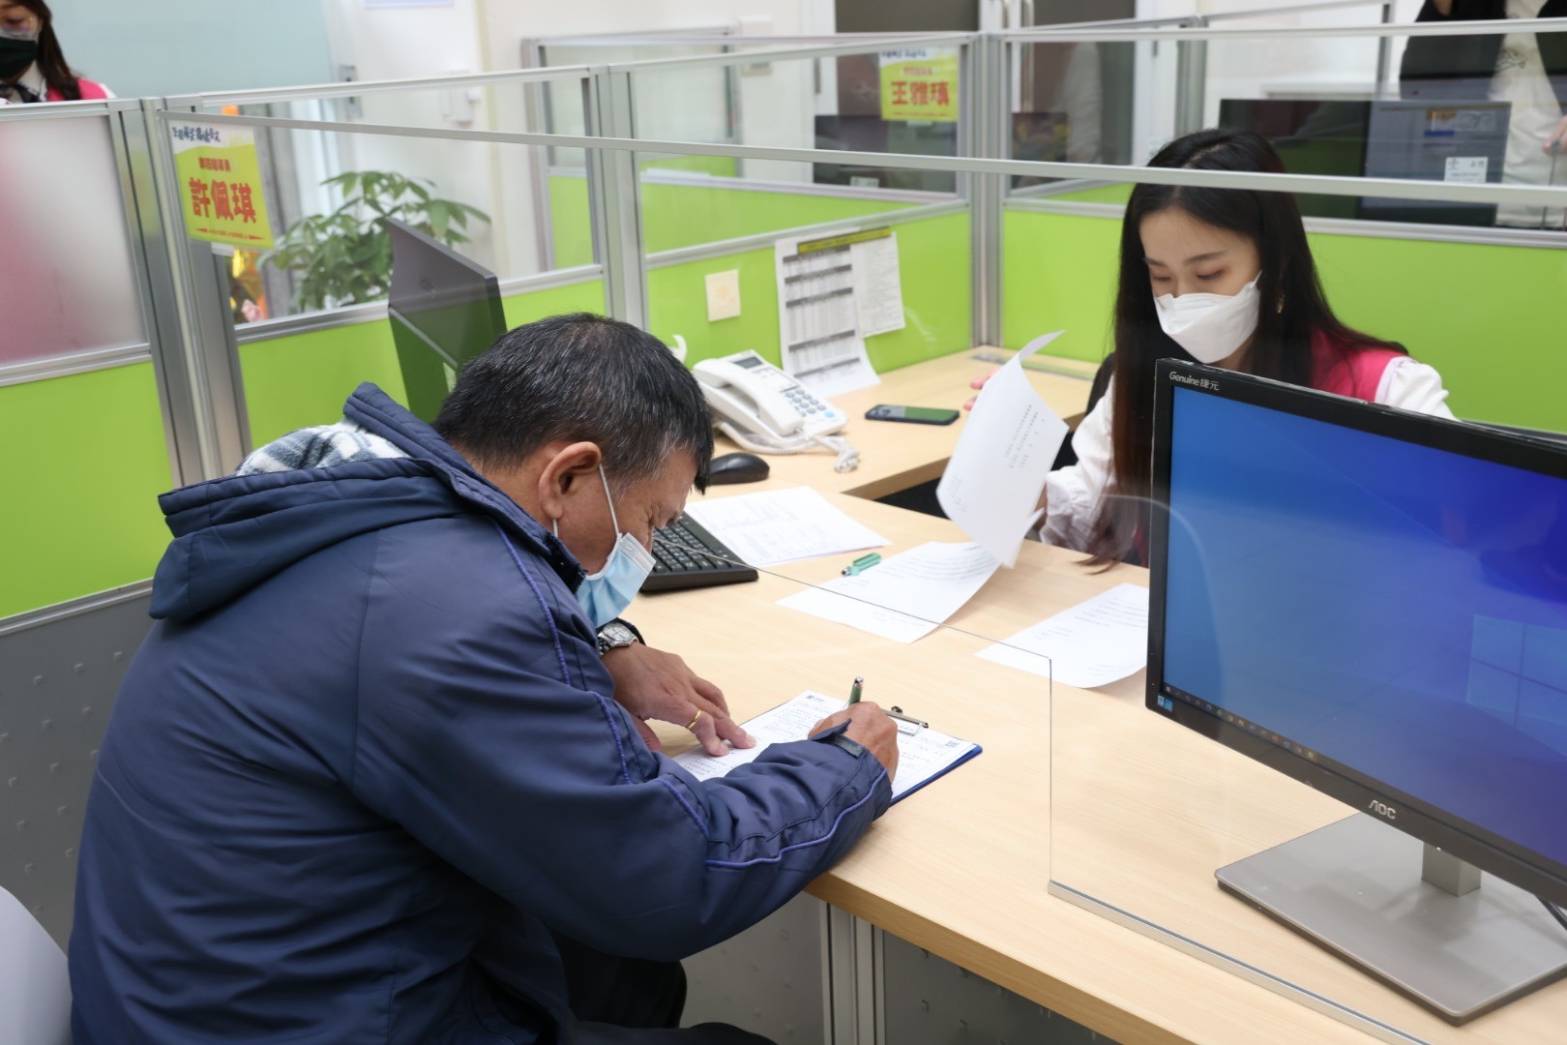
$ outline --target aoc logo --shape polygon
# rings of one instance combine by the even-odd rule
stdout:
[[[1219,383],[1211,379],[1192,377],[1179,372],[1171,372],[1170,380],[1176,383],[1213,391],[1219,390]]]
[[[1389,821],[1396,821],[1398,816],[1398,812],[1396,808],[1381,801],[1377,800],[1372,800],[1367,807],[1369,811]]]

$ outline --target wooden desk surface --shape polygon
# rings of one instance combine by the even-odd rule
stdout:
[[[1077,553],[1027,543],[1016,570],[1002,571],[942,629],[911,645],[898,644],[777,606],[801,582],[825,582],[843,565],[835,558],[792,564],[752,584],[639,599],[630,613],[655,644],[677,651],[699,672],[722,686],[737,717],[746,719],[806,688],[845,689],[853,675],[866,675],[867,699],[901,706],[943,730],[983,744],[983,756],[888,812],[848,857],[811,887],[814,895],[912,943],[1122,1042],[1364,1042],[1368,1037],[1343,1023],[1048,894],[1054,858],[1057,878],[1099,888],[1140,915],[1155,916],[1423,1038],[1436,1041],[1517,1042],[1562,1040],[1567,1022],[1567,982],[1555,985],[1456,1030],[1218,890],[1211,880],[1217,853],[1243,855],[1347,814],[1347,808],[1142,709],[1142,674],[1101,691],[1077,690],[981,660],[973,654],[989,643],[1119,582],[1146,583],[1146,571],[1121,566],[1100,575],[1084,570]],[[952,523],[835,492],[829,458],[815,457],[815,477],[834,503],[890,539],[892,553],[924,541],[964,539]],[[934,386],[971,368],[944,359],[905,384],[896,371],[866,400],[940,405],[950,400],[912,398],[908,389]],[[791,484],[792,466],[765,484],[714,489],[714,497]],[[673,752],[685,744],[677,730],[662,733]],[[919,426],[883,425],[898,434]]]

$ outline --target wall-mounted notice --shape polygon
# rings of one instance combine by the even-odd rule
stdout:
[[[780,352],[784,371],[824,398],[880,382],[869,361],[860,327],[853,248],[856,242],[887,232],[881,230],[807,240],[793,238],[776,241],[775,252],[781,339]]]
[[[274,242],[265,200],[262,177],[252,128],[184,123],[176,123],[170,129],[187,235],[192,238],[252,250],[269,250]]]
[[[859,240],[850,248],[854,270],[855,296],[861,335],[866,338],[903,329],[906,324],[902,294],[897,236],[891,229],[876,230],[874,237]]]

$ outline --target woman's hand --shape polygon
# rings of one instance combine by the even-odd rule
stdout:
[[[970,388],[981,391],[990,378],[994,376],[997,371],[993,371],[984,377],[978,378],[970,382]],[[979,396],[975,395],[970,397],[963,405],[964,411],[971,411],[978,397]]]
[[[1559,155],[1567,151],[1567,116],[1563,116],[1554,129],[1547,137],[1543,147],[1546,154]]]

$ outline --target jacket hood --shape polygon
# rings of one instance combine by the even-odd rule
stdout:
[[[394,444],[408,457],[357,461],[328,467],[227,477],[168,492],[158,499],[174,538],[156,569],[151,616],[181,622],[228,603],[261,582],[306,557],[346,539],[383,528],[435,518],[479,513],[488,517],[522,550],[545,558],[570,588],[576,588],[584,571],[565,547],[507,496],[481,476],[431,428],[368,382],[345,402],[344,417]]]

